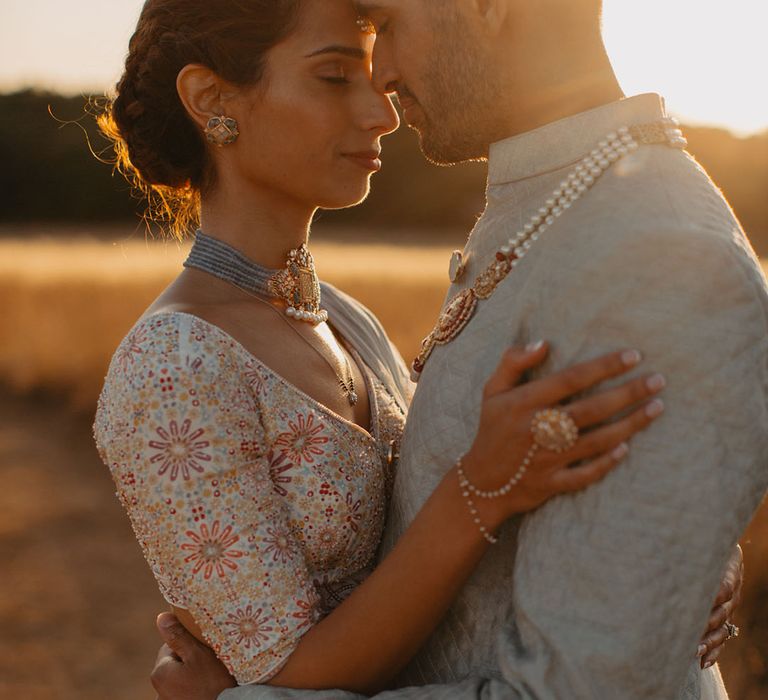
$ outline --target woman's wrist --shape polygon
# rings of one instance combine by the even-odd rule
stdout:
[[[490,543],[503,523],[512,515],[510,511],[509,496],[496,499],[485,499],[476,497],[466,486],[466,480],[473,480],[473,475],[479,471],[474,457],[469,453],[458,461],[447,475],[447,479],[451,487],[455,490],[462,502],[462,510],[469,525],[477,530],[478,534]],[[482,484],[491,488],[491,484]]]

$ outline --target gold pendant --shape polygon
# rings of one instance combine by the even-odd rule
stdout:
[[[452,253],[449,269],[449,278],[452,283],[457,283],[464,275],[466,268],[462,251],[457,250]]]
[[[512,264],[508,259],[497,260],[497,261],[489,266],[475,281],[474,289],[477,296],[481,299],[485,300],[492,296],[500,282],[503,281],[512,269]]]
[[[461,292],[449,303],[441,316],[434,333],[434,339],[437,344],[447,344],[456,338],[464,329],[471,319],[477,306],[477,296],[474,289],[468,289]]]
[[[270,278],[268,285],[270,293],[286,302],[289,316],[318,323],[327,320],[327,314],[321,308],[321,289],[315,269],[313,257],[304,243],[298,249],[290,251],[286,268],[276,273]]]
[[[456,295],[446,307],[442,313],[436,326],[427,338],[422,342],[422,349],[412,366],[413,372],[412,376],[417,377],[422,372],[427,361],[436,345],[444,345],[449,343],[459,336],[471,320],[477,307],[478,298],[474,290],[470,288],[463,291]]]

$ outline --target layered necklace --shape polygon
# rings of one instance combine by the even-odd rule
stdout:
[[[256,263],[231,246],[198,230],[195,235],[195,240],[184,267],[203,271],[228,283],[262,303],[268,306],[284,320],[290,328],[332,368],[338,380],[342,393],[352,406],[356,405],[359,399],[356,389],[354,375],[348,357],[343,353],[343,371],[297,330],[289,319],[305,322],[316,326],[328,321],[328,312],[321,308],[321,290],[312,255],[305,244],[289,252],[285,268],[281,270],[271,270]],[[284,303],[286,307],[283,314],[268,299],[275,299]]]
[[[195,237],[195,241],[185,266],[200,269],[250,292],[282,300],[286,305],[285,313],[288,317],[315,325],[326,322],[329,314],[321,308],[321,291],[312,255],[305,244],[289,252],[285,270],[272,270],[259,265],[248,258],[235,248],[198,230]]]
[[[652,123],[621,128],[606,135],[591,152],[579,162],[526,224],[499,249],[490,263],[475,279],[473,285],[454,296],[443,310],[433,330],[422,343],[420,354],[412,364],[412,379],[417,382],[431,354],[438,345],[448,344],[459,336],[473,318],[480,301],[489,299],[500,284],[521,261],[544,232],[594,186],[601,176],[620,160],[638,149],[642,145],[660,144],[683,150],[688,144],[676,119],[666,118]],[[457,283],[465,273],[463,262],[459,253],[454,255],[451,266],[451,280]]]

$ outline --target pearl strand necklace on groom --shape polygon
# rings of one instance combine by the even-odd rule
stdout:
[[[594,186],[601,176],[618,161],[637,150],[642,145],[664,145],[682,150],[688,145],[676,119],[666,118],[659,121],[630,127],[626,126],[608,134],[591,152],[581,160],[519,232],[497,251],[495,258],[475,280],[473,286],[458,293],[445,307],[432,331],[422,343],[421,352],[412,364],[412,380],[417,382],[435,346],[447,344],[459,336],[473,318],[480,300],[490,299],[498,286],[521,261],[533,245],[548,228]],[[451,281],[457,283],[464,271],[459,253],[454,255],[451,266]]]

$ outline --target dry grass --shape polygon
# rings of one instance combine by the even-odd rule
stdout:
[[[85,700],[105,696],[80,684],[79,693],[60,693],[74,684],[67,674],[96,680],[130,657],[132,666],[120,667],[126,682],[124,698],[139,696],[128,692],[131,674],[146,676],[147,656],[139,653],[138,647],[152,642],[151,630],[139,641],[135,633],[138,618],[144,625],[159,602],[108,487],[105,474],[97,495],[84,463],[96,464],[85,420],[71,445],[66,429],[47,430],[48,442],[25,446],[57,412],[48,404],[29,409],[26,417],[16,415],[9,402],[5,407],[5,425],[0,425],[0,471],[18,487],[0,500],[0,552],[16,557],[32,531],[51,532],[36,545],[57,552],[56,538],[66,538],[78,566],[57,555],[48,570],[45,555],[28,563],[44,569],[13,574],[10,586],[0,584],[0,625],[24,642],[0,644],[0,656],[7,656],[18,681],[2,688],[32,699],[51,697],[47,684],[35,685],[22,669],[57,644],[63,655],[56,684],[57,696]],[[0,382],[22,392],[39,389],[64,391],[75,406],[91,410],[113,349],[141,312],[176,273],[188,249],[172,244],[133,242],[112,244],[82,238],[73,242],[0,240]],[[360,299],[377,313],[406,357],[412,356],[443,300],[449,247],[355,246],[327,243],[313,246],[323,276]],[[751,700],[768,697],[768,513],[764,508],[745,537],[748,579],[740,621],[743,637],[730,645],[723,658],[723,669],[734,699]],[[112,568],[121,566],[111,548],[121,536],[120,555],[137,586],[123,592],[133,603],[120,626],[110,611],[109,634],[90,629],[89,606],[108,594],[109,586],[87,568],[91,557],[75,555],[90,548]],[[92,595],[69,605],[65,596],[54,596],[41,582],[46,580],[92,587]],[[84,644],[95,633],[113,650],[102,649],[92,667],[75,645]],[[45,617],[64,615],[66,605],[72,639],[63,629],[55,641],[49,638]],[[80,524],[67,530],[46,509],[52,503],[72,503],[65,516]],[[24,483],[48,479],[58,498],[40,502],[37,487],[24,490]],[[59,476],[78,460],[84,491]],[[25,590],[48,600],[43,606],[35,600],[36,615],[17,614],[32,603]],[[96,544],[86,539],[96,532],[105,534]],[[103,498],[109,501],[97,508],[87,505]],[[33,457],[45,447],[47,456]],[[53,463],[57,453],[64,464]]]
[[[0,241],[0,296],[3,312],[0,322],[0,379],[19,391],[42,388],[66,391],[77,406],[86,407],[94,402],[114,348],[139,315],[177,273],[189,247],[170,243],[105,243],[84,239],[66,242],[42,239],[32,243],[12,240]],[[324,277],[374,309],[406,356],[411,356],[436,315],[443,298],[449,249],[442,247],[410,247],[401,250],[386,246],[354,246],[321,242],[312,248]]]

